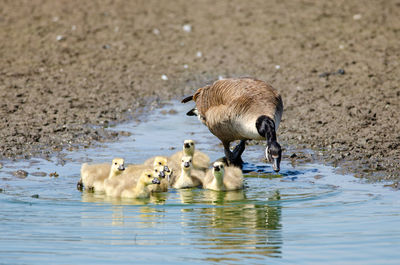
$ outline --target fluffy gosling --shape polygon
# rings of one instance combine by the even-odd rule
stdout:
[[[202,183],[198,176],[197,177],[192,175],[192,170],[193,172],[192,165],[192,157],[187,156],[183,156],[181,160],[181,174],[172,180],[172,187],[179,189],[196,187],[202,185]]]
[[[203,184],[203,188],[218,191],[227,191],[238,190],[243,189],[243,175],[241,170],[237,167],[226,167],[223,162],[218,161],[213,163],[213,168],[208,171],[204,180]]]
[[[197,150],[195,150],[195,144],[193,140],[185,140],[183,146],[183,150],[176,153],[171,156],[169,160],[177,162],[180,161],[183,156],[187,156],[192,157],[192,160],[193,168],[199,170],[204,170],[204,171],[208,169],[210,164],[210,158],[204,153]]]

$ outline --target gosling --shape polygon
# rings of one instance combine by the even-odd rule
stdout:
[[[223,162],[218,161],[213,163],[213,168],[208,171],[204,180],[203,184],[203,188],[211,190],[220,191],[230,191],[243,189],[243,178],[242,171],[237,167],[225,167]]]
[[[199,170],[204,170],[204,171],[208,169],[210,164],[210,158],[204,153],[195,149],[195,144],[193,140],[185,140],[183,146],[183,150],[176,153],[171,156],[170,156],[169,160],[174,161],[180,161],[183,156],[187,156],[192,157],[193,164],[193,168]]]
[[[155,176],[154,175],[153,171],[147,169],[142,172],[139,178],[136,183],[131,181],[130,185],[126,185],[119,189],[120,191],[120,197],[125,198],[149,198],[151,190],[150,192],[149,186],[154,185],[158,185],[160,184],[160,180]]]
[[[100,191],[104,191],[104,181],[111,176],[115,176],[121,174],[125,169],[124,163],[124,159],[120,158],[114,158],[111,165],[107,163],[101,164],[95,164],[91,165],[84,163],[81,168],[81,178],[76,186],[80,191],[84,187],[88,190]]]
[[[192,158],[188,156],[183,156],[181,160],[181,174],[172,180],[171,183],[172,187],[178,189],[197,187],[202,185],[201,177],[204,177],[200,175],[195,176],[192,171],[194,171],[192,168]]]

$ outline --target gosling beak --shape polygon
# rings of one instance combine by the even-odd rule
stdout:
[[[279,172],[280,170],[280,157],[272,157],[273,159],[273,169],[275,172]]]
[[[188,168],[190,166],[189,162],[185,162],[184,165],[185,168]]]
[[[164,166],[164,171],[166,172],[170,172],[170,170],[168,166]]]
[[[220,167],[218,166],[214,166],[214,170],[216,171],[220,171]]]
[[[184,143],[184,147],[186,148],[190,148],[190,144],[188,143]]]
[[[152,184],[160,184],[160,180],[158,178],[154,178],[152,181]]]
[[[164,178],[165,178],[165,174],[164,171],[160,171],[158,175],[159,177]]]
[[[119,166],[118,169],[120,171],[124,171],[125,169],[124,165],[123,164]]]

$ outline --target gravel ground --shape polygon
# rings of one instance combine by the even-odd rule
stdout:
[[[29,158],[33,156],[49,156],[64,149],[72,149],[114,139],[125,133],[109,133],[104,127],[138,117],[146,118],[142,111],[155,108],[167,100],[176,99],[219,77],[253,76],[269,82],[281,92],[284,100],[285,110],[278,138],[284,145],[299,148],[313,148],[322,159],[342,169],[373,180],[385,179],[400,180],[400,44],[400,0],[362,1],[190,1],[90,1],[66,0],[18,1],[4,2],[0,8],[0,95],[3,100],[0,105],[0,154],[2,158]]]

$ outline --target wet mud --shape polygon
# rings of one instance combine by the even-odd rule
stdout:
[[[0,9],[0,83],[0,154],[2,158],[29,158],[33,156],[45,157],[66,149],[71,150],[124,136],[124,132],[110,131],[106,128],[130,119],[146,119],[146,112],[171,99],[178,99],[210,81],[223,77],[252,76],[268,81],[281,92],[284,100],[285,110],[278,137],[284,146],[317,150],[317,158],[356,174],[374,180],[398,180],[400,169],[400,86],[400,2],[394,0],[378,1],[190,1],[71,1],[6,1]],[[302,157],[292,157],[292,150],[286,150],[286,159],[296,160]]]

